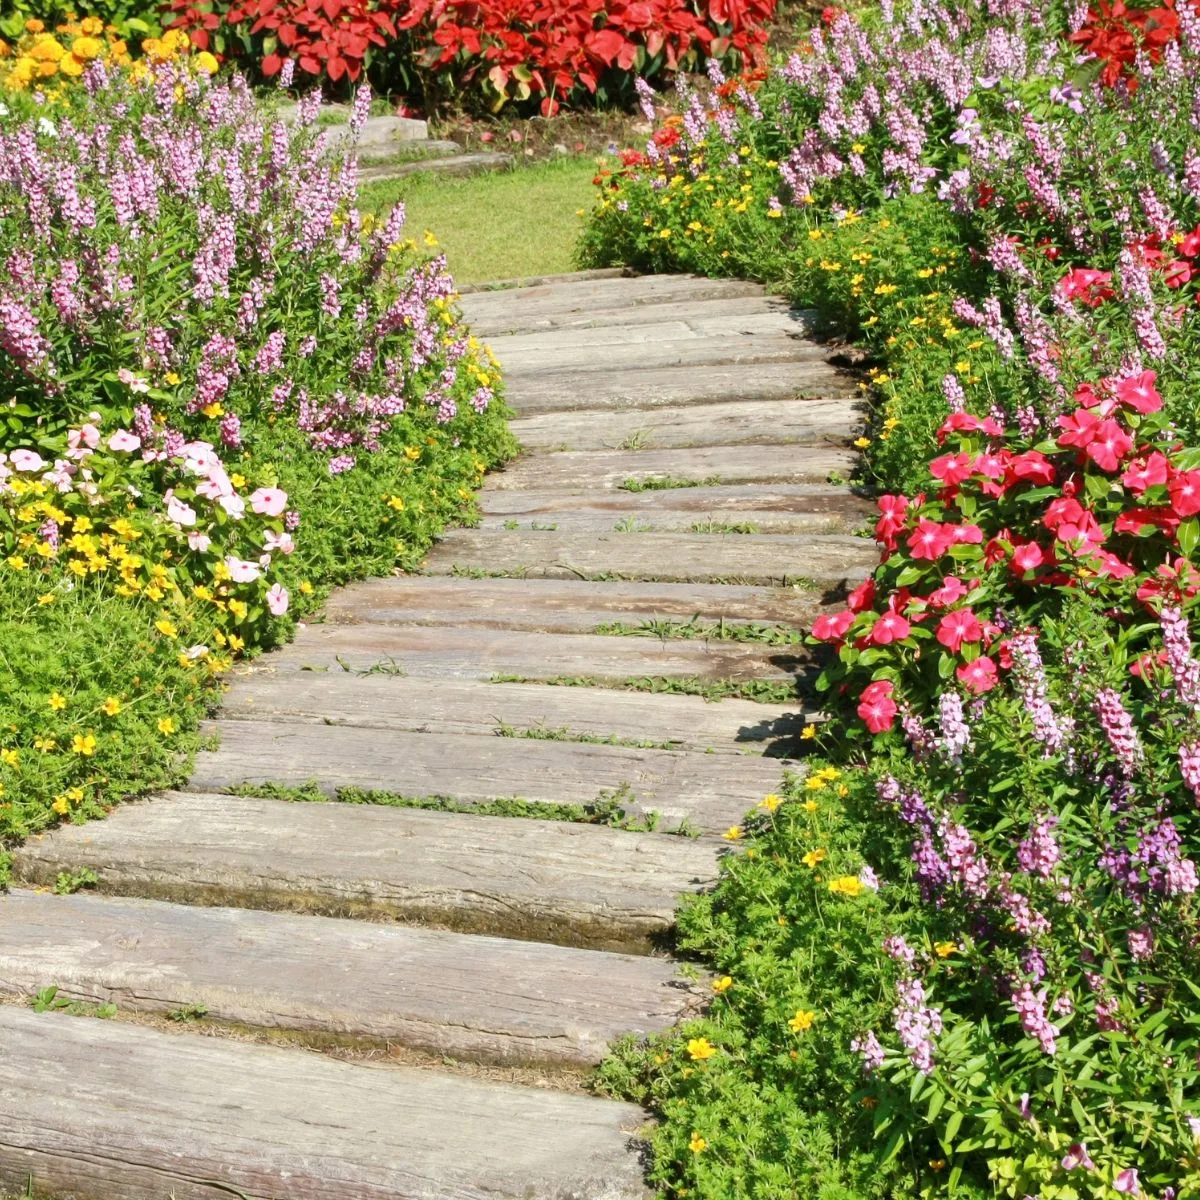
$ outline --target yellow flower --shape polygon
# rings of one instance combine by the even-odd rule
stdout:
[[[950,941],[942,941],[934,944],[934,951],[939,958],[945,958],[956,952],[958,949],[957,943]]]
[[[59,63],[58,66],[59,71],[70,78],[77,78],[81,76],[85,68],[85,63],[73,54],[65,56]]]
[[[209,51],[201,51],[193,60],[196,69],[210,75],[217,72],[219,65],[217,60]]]
[[[178,634],[178,629],[169,619],[161,618],[155,622],[155,628],[164,636],[170,638],[175,638]]]
[[[56,598],[54,594],[47,592],[38,597],[38,606],[46,606],[54,603]]]
[[[857,439],[853,443],[857,448],[864,449],[870,445],[870,440],[867,436],[862,436]]]
[[[89,756],[93,755],[96,747],[96,738],[91,733],[84,735],[75,734],[72,740],[72,749],[74,753],[84,756]]]
[[[795,1014],[788,1022],[789,1028],[795,1033],[805,1032],[811,1029],[816,1017],[816,1013],[810,1010],[797,1009]]]
[[[235,599],[229,600],[229,610],[234,617],[239,621],[244,620],[248,613],[248,606],[242,601]]]
[[[224,409],[220,402],[215,401],[201,408],[202,414],[206,417],[213,419],[220,417],[224,414]]]
[[[410,446],[406,448],[405,455],[409,460],[414,461],[420,458],[421,452],[419,448]]]
[[[314,589],[312,585],[309,581],[305,580],[300,582],[298,586],[301,593],[307,595],[312,593]]]
[[[819,807],[818,802],[810,798],[804,802],[803,807],[804,811],[811,813],[816,812]]]
[[[712,981],[712,991],[718,995],[723,994],[731,988],[733,984],[733,980],[730,976],[726,975],[717,978]]]
[[[34,738],[34,748],[43,753],[48,753],[56,749],[57,743],[55,739],[38,736]]]
[[[898,285],[884,283],[880,283],[874,290],[875,295],[887,295],[893,293],[898,289]]]
[[[701,1154],[708,1146],[708,1142],[697,1132],[693,1132],[689,1142],[689,1150],[695,1154]]]
[[[705,1037],[690,1039],[687,1044],[687,1053],[693,1061],[705,1061],[719,1052]]]
[[[760,802],[758,806],[773,814],[779,807],[781,803],[781,798],[776,794],[772,793],[767,795]]]
[[[166,736],[169,736],[176,732],[176,725],[172,717],[158,718],[157,726],[160,733]]]
[[[14,768],[19,765],[19,752],[15,749],[5,749],[0,752],[0,760],[3,764]]]
[[[26,561],[21,555],[11,555],[6,560],[7,564],[14,570],[24,570],[27,565]]]
[[[742,838],[743,834],[743,830],[738,826],[732,826],[721,836],[728,841],[736,841]]]
[[[829,882],[829,889],[833,894],[851,897],[855,897],[861,894],[863,890],[863,883],[855,876],[841,876]]]
[[[70,810],[69,804],[65,795],[57,795],[52,803],[52,810],[61,815],[67,815]]]
[[[819,848],[805,853],[801,860],[804,865],[813,870],[814,868],[827,858],[827,852],[824,848]]]
[[[817,729],[815,725],[811,724],[807,724],[803,729],[801,733],[802,740],[811,740],[815,738],[817,733]]]
[[[863,143],[857,142],[852,144],[851,149],[853,153],[861,154],[865,151],[866,147]]]
[[[118,715],[122,709],[121,701],[115,696],[108,696],[101,707],[103,712],[108,716],[112,717]]]
[[[71,45],[71,53],[78,59],[85,62],[97,57],[104,51],[104,43],[99,39],[89,35],[84,35],[74,39]]]
[[[405,510],[405,502],[400,496],[393,495],[388,498],[387,505],[398,512]]]
[[[55,690],[50,696],[48,702],[50,708],[54,711],[62,711],[67,705],[67,699]]]

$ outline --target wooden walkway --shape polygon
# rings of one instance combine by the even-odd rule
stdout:
[[[851,470],[855,386],[811,336],[804,317],[742,282],[601,274],[464,296],[465,315],[501,358],[526,455],[487,482],[480,527],[449,532],[418,574],[343,589],[293,643],[239,675],[188,790],[126,805],[104,822],[64,828],[29,842],[16,857],[17,886],[0,906],[0,1190],[103,1200],[210,1200],[225,1193],[285,1200],[632,1200],[643,1195],[639,1109],[587,1093],[583,1080],[618,1035],[663,1030],[704,1003],[705,988],[684,981],[667,953],[676,897],[713,881],[723,832],[777,784],[804,720],[803,706],[621,688],[633,677],[694,693],[731,682],[792,681],[806,672],[804,648],[716,638],[619,636],[650,621],[801,624],[874,565],[873,543],[856,536],[867,507],[840,482]],[[626,812],[626,827],[470,811],[509,798]],[[280,799],[279,784],[334,796],[347,787],[447,803],[438,808]],[[118,1006],[112,1020],[31,1010],[27,998],[52,984],[73,1001]],[[96,889],[60,897],[42,889],[86,866],[100,879]]]

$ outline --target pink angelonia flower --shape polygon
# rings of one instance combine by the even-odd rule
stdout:
[[[288,590],[277,582],[268,591],[266,595],[266,605],[273,616],[283,616],[288,609],[290,598]]]
[[[239,583],[251,582],[259,578],[261,574],[261,569],[258,564],[239,559],[231,555],[226,557],[224,561],[232,580]]]
[[[117,430],[109,439],[107,445],[110,450],[120,452],[132,452],[140,449],[142,440],[129,431],[125,430]]]
[[[249,498],[251,509],[258,514],[272,516],[280,516],[284,511],[288,500],[287,493],[277,488],[262,487],[253,492]]]
[[[20,449],[12,452],[9,461],[15,470],[23,472],[32,472],[45,469],[48,464],[41,456],[34,451],[26,449]]]

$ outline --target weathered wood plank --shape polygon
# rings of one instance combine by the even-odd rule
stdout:
[[[633,273],[625,267],[588,269],[572,272],[535,276],[524,276],[462,284],[459,289],[462,296],[477,293],[491,295],[542,286],[585,282],[593,280],[627,278],[633,277]]]
[[[586,346],[554,345],[532,346],[500,356],[500,365],[515,394],[519,394],[522,383],[536,376],[572,374],[586,387],[594,374],[625,369],[644,370],[669,367],[694,369],[713,365],[823,362],[829,352],[823,346],[782,333],[765,334],[733,334],[723,337],[669,336],[645,342],[628,341]]]
[[[0,1186],[23,1193],[29,1180],[35,1193],[103,1200],[211,1200],[221,1188],[272,1200],[637,1200],[645,1195],[640,1163],[629,1136],[645,1117],[633,1106],[590,1097],[478,1081],[411,1068],[370,1068],[300,1051],[146,1029],[115,1022],[36,1013],[10,1006],[0,1009]]]
[[[620,274],[608,278],[560,279],[532,286],[474,291],[461,297],[461,307],[468,323],[506,314],[516,314],[525,319],[536,313],[565,313],[603,308],[632,308],[665,303],[764,295],[760,285],[732,279],[712,279],[691,275],[632,275]]]
[[[559,633],[590,633],[601,623],[616,622],[636,625],[649,620],[665,618],[763,622],[806,627],[821,610],[821,595],[808,590],[695,584],[607,582],[602,587],[580,580],[471,579],[440,576],[406,576],[362,581],[338,590],[327,599],[323,612],[328,621],[340,624],[366,623],[506,628]],[[492,498],[528,496],[532,493],[495,493]],[[653,499],[653,492],[629,499]]]
[[[763,753],[776,757],[797,754],[801,729],[815,717],[798,706],[772,706],[731,699],[712,703],[696,696],[521,684],[496,684],[477,681],[303,672],[291,674],[284,680],[272,675],[250,674],[237,677],[223,700],[221,716],[224,721],[244,719],[300,722],[424,733],[487,735],[502,732],[567,730],[571,735],[668,744],[673,748],[732,754]]]
[[[614,793],[625,815],[636,818],[658,813],[665,831],[684,825],[715,834],[738,822],[761,796],[778,788],[783,773],[775,760],[575,742],[391,731],[385,738],[375,729],[264,720],[211,723],[205,728],[220,734],[219,748],[198,754],[189,785],[197,790],[214,792],[265,784],[300,786],[313,783],[331,797],[343,788],[369,789],[419,799],[448,797],[460,804],[484,804],[498,799],[517,798],[538,803],[590,805]]]
[[[838,513],[786,512],[747,510],[713,510],[678,508],[665,504],[657,508],[616,513],[602,506],[589,507],[585,499],[583,508],[565,508],[541,513],[535,506],[531,515],[521,517],[484,514],[479,520],[477,530],[503,533],[521,530],[536,533],[557,532],[576,534],[585,532],[595,535],[638,533],[698,533],[706,535],[748,534],[827,535],[831,534],[850,535],[862,527],[863,522]],[[734,530],[722,527],[732,524],[741,527]]]
[[[253,1028],[310,1034],[312,1044],[393,1045],[474,1062],[578,1068],[599,1063],[610,1043],[626,1032],[648,1033],[668,1028],[696,1005],[697,995],[665,960],[391,925],[231,908],[201,908],[145,900],[87,895],[58,896],[16,889],[0,899],[0,996],[31,997],[51,981],[63,996],[89,1003],[113,1003],[125,1011],[160,1013],[201,1005],[209,1019]]]
[[[836,533],[718,535],[674,532],[596,533],[550,530],[456,529],[448,531],[427,556],[423,569],[435,575],[473,569],[521,573],[528,577],[664,580],[686,582],[718,582],[726,580],[755,585],[788,584],[802,579],[827,584],[864,580],[879,562],[874,542]]]
[[[837,395],[846,389],[846,374],[819,357],[809,361],[759,362],[734,365],[635,367],[580,374],[570,371],[510,377],[506,398],[521,416],[577,409],[651,408],[656,406],[727,401],[731,395],[744,400],[788,399],[801,395]]]
[[[506,629],[404,626],[366,623],[351,625],[311,625],[299,631],[294,642],[254,664],[253,671],[284,673],[304,670],[402,674],[448,679],[490,679],[496,675],[516,675],[532,679],[587,676],[605,680],[623,680],[632,676],[698,677],[706,681],[764,679],[783,681],[794,679],[805,669],[810,657],[803,646],[775,648],[762,645],[578,634],[531,633]]]
[[[50,885],[60,872],[89,867],[97,873],[99,892],[199,905],[233,906],[416,923],[470,933],[634,953],[650,950],[672,926],[677,895],[709,885],[716,876],[715,844],[664,834],[639,834],[592,825],[357,805],[304,803],[188,793],[120,806],[107,820],[63,827],[28,840],[14,853],[14,878],[29,885]]]
[[[861,423],[855,400],[846,393],[840,398],[812,400],[735,400],[702,405],[664,406],[648,410],[586,411],[546,414],[515,420],[510,427],[524,448],[531,450],[558,450],[627,449],[632,441],[640,448],[681,448],[707,445],[782,444],[808,444],[831,440],[845,443]]]
[[[512,464],[488,477],[487,487],[494,490],[573,489],[619,489],[626,480],[642,481],[667,477],[678,480],[714,480],[724,484],[759,482],[772,483],[822,482],[832,475],[850,476],[858,460],[852,451],[828,447],[808,447],[741,445],[715,445],[683,449],[613,450],[571,451],[520,457]]]
[[[544,331],[637,325],[653,320],[672,321],[689,317],[701,312],[704,316],[734,319],[753,314],[787,312],[790,306],[787,301],[779,297],[749,295],[668,301],[650,305],[610,306],[608,300],[599,306],[583,307],[573,304],[565,310],[539,307],[529,312],[511,309],[486,313],[478,309],[470,320],[472,332],[483,339]]]
[[[778,309],[732,315],[727,313],[708,314],[704,303],[700,302],[670,318],[664,318],[657,306],[648,310],[643,322],[578,328],[542,330],[493,338],[489,344],[504,366],[518,367],[527,359],[558,353],[588,358],[596,349],[624,351],[665,343],[708,342],[716,351],[733,339],[762,338],[774,340],[781,334],[801,346],[806,344],[815,324],[815,314],[810,311]],[[826,349],[817,347],[823,357]]]

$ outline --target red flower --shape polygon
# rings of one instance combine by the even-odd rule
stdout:
[[[1167,458],[1156,450],[1143,460],[1137,460],[1126,469],[1121,478],[1122,485],[1139,496],[1151,487],[1167,484],[1169,466]]]
[[[1178,259],[1166,265],[1163,271],[1164,280],[1169,288],[1177,289],[1183,286],[1191,280],[1194,273],[1191,264],[1185,259]]]
[[[891,698],[894,689],[891,681],[881,680],[868,685],[861,694],[857,712],[871,733],[876,734],[889,730],[892,726],[898,713],[898,706]]]
[[[890,611],[880,616],[870,631],[870,641],[877,645],[886,645],[909,636],[911,629],[909,621],[898,613]]]
[[[1059,435],[1057,442],[1060,447],[1075,447],[1084,448],[1093,440],[1102,422],[1102,418],[1088,409],[1080,408],[1074,414],[1058,416],[1057,422],[1063,433]]]
[[[937,641],[953,653],[958,654],[964,642],[977,642],[981,640],[983,633],[982,625],[971,609],[960,609],[945,615],[939,623],[936,634]]]
[[[1115,293],[1109,284],[1111,280],[1111,272],[1076,267],[1069,270],[1054,287],[1055,294],[1065,301],[1077,301],[1088,307],[1097,307],[1106,300],[1112,298]]]
[[[956,676],[960,682],[970,693],[978,695],[989,691],[996,686],[998,679],[995,662],[989,656],[982,656],[957,668]]]
[[[1046,554],[1038,543],[1030,541],[1015,548],[1011,560],[1013,569],[1019,573],[1024,574],[1031,570],[1035,570],[1047,560]]]
[[[855,618],[855,613],[849,610],[845,610],[834,614],[823,614],[814,621],[811,632],[814,637],[822,641],[840,641],[845,635]]]
[[[968,593],[968,588],[962,580],[954,575],[944,576],[942,586],[931,593],[927,599],[930,604],[939,607],[945,607],[956,602]]]
[[[1114,532],[1139,534],[1148,527],[1158,528],[1169,535],[1179,525],[1179,518],[1169,507],[1142,507],[1128,510],[1117,517],[1114,523]]]
[[[913,559],[935,560],[943,555],[954,541],[954,527],[937,523],[922,517],[907,540]]]
[[[1013,479],[1025,480],[1043,485],[1050,485],[1055,481],[1056,473],[1053,464],[1040,452],[1030,450],[1011,458],[1008,465],[1009,476]]]
[[[954,487],[968,480],[972,473],[972,457],[964,452],[950,455],[943,455],[931,461],[929,465],[930,474],[947,486]]]
[[[1003,436],[1004,430],[994,418],[990,417],[982,419],[965,412],[956,412],[947,417],[937,432],[939,445],[950,432],[983,432],[996,437]]]
[[[1157,377],[1155,371],[1143,371],[1139,376],[1126,378],[1116,385],[1116,394],[1119,400],[1140,413],[1149,414],[1158,411],[1162,408],[1162,397],[1154,386]]]
[[[1187,518],[1200,512],[1200,469],[1175,473],[1168,483],[1168,490],[1171,500],[1171,505],[1175,515],[1181,518]]]
[[[907,510],[909,503],[906,497],[899,495],[885,495],[878,498],[877,505],[881,515],[876,525],[875,534],[877,540],[885,544],[890,549],[896,549],[896,535],[905,528]]]
[[[1134,569],[1112,552],[1101,550],[1095,550],[1092,556],[1093,560],[1098,561],[1097,574],[1117,579],[1123,579],[1131,577],[1135,574]]]
[[[868,578],[850,593],[847,602],[851,612],[857,613],[874,606],[876,594],[875,584],[873,578]]]
[[[1104,471],[1114,471],[1118,469],[1122,460],[1132,450],[1132,440],[1122,427],[1114,420],[1110,418],[1105,420],[1096,428],[1094,438],[1086,445],[1086,455]]]

